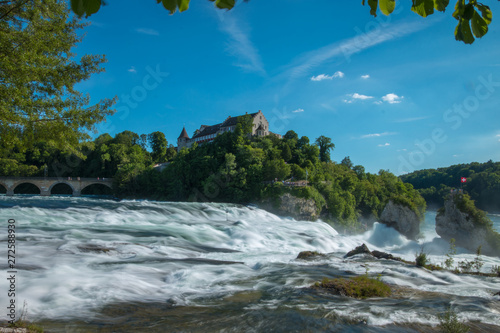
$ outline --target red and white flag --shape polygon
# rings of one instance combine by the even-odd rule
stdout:
[[[467,178],[465,177],[461,177],[461,183],[466,183],[467,182]]]

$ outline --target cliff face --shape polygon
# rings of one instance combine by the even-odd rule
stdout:
[[[319,212],[315,202],[313,199],[306,199],[293,196],[289,193],[285,193],[278,198],[278,205],[273,205],[269,202],[264,202],[261,208],[265,209],[274,213],[278,215],[285,216],[289,216],[299,220],[313,221],[319,218]]]
[[[436,231],[439,236],[448,241],[452,238],[456,240],[456,245],[467,249],[471,251],[476,251],[479,246],[482,246],[481,250],[483,254],[500,256],[500,254],[488,240],[492,230],[484,226],[478,225],[474,221],[473,217],[469,213],[463,212],[458,208],[453,196],[450,196],[445,202],[444,209],[441,209],[436,217]]]
[[[420,219],[414,211],[408,207],[394,203],[391,199],[384,209],[380,217],[379,221],[384,224],[395,229],[409,239],[416,239],[420,231]]]

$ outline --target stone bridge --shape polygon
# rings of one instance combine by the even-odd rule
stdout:
[[[95,184],[100,184],[112,189],[112,178],[76,178],[45,177],[0,177],[0,184],[6,188],[6,196],[13,196],[16,187],[21,184],[27,183],[35,185],[40,191],[40,195],[45,196],[50,196],[53,187],[58,184],[66,184],[73,190],[73,196],[80,196],[82,190],[88,186]]]

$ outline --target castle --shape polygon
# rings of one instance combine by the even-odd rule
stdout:
[[[180,135],[177,140],[177,150],[180,151],[183,147],[190,148],[194,142],[200,144],[213,141],[216,137],[218,135],[228,131],[233,132],[236,128],[239,119],[245,115],[240,116],[234,117],[229,116],[224,122],[211,126],[203,125],[197,130],[192,138],[189,137],[184,127]],[[261,136],[274,135],[281,138],[281,135],[273,133],[269,131],[269,123],[263,114],[261,110],[256,113],[248,114],[252,117],[253,123],[251,136]]]

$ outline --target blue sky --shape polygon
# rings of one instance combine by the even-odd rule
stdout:
[[[386,169],[398,174],[420,169],[441,167],[459,163],[500,161],[500,46],[497,42],[500,37],[500,4],[496,1],[488,1],[494,15],[488,35],[470,45],[455,41],[453,33],[456,22],[451,16],[454,1],[444,14],[437,13],[424,19],[410,11],[410,1],[398,1],[398,6],[391,16],[372,17],[360,1],[303,0],[239,1],[232,11],[214,9],[212,1],[192,0],[188,11],[171,15],[153,0],[114,0],[88,19],[92,24],[85,29],[86,37],[74,50],[77,54],[105,54],[108,60],[106,71],[78,85],[80,91],[90,94],[92,101],[118,96],[117,113],[98,127],[99,134],[107,132],[113,135],[124,130],[130,130],[139,134],[162,131],[174,146],[184,124],[189,135],[202,124],[216,124],[231,116],[262,110],[270,123],[271,131],[282,134],[292,130],[313,140],[322,135],[330,137],[336,146],[331,159],[339,162],[346,156],[370,172]]]

